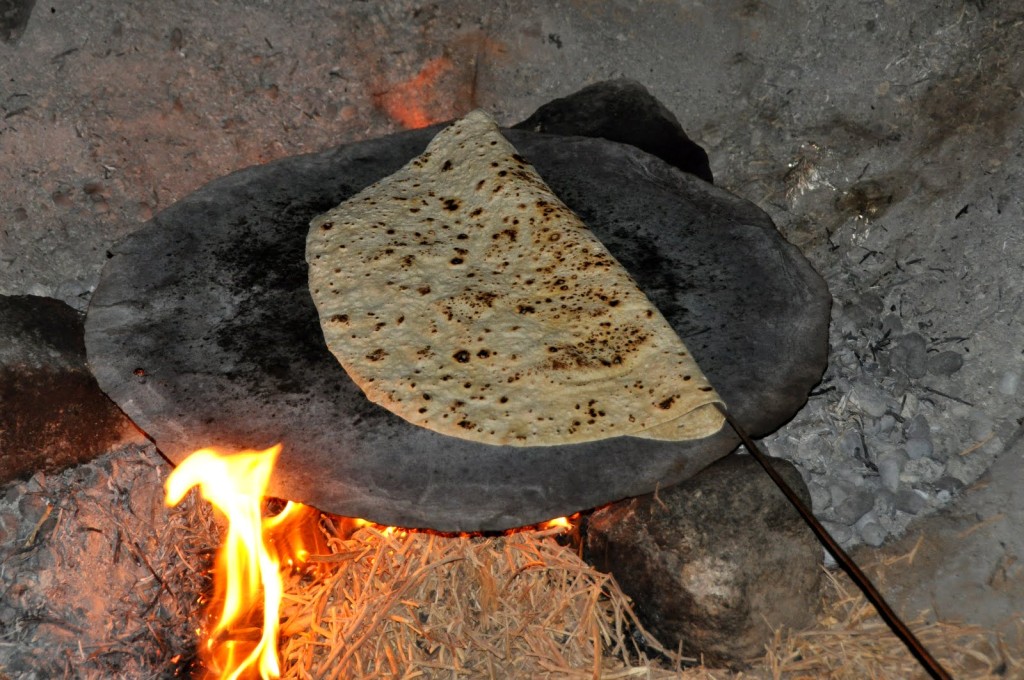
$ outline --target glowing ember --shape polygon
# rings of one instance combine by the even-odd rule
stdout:
[[[453,62],[447,57],[438,57],[427,62],[417,75],[406,81],[394,85],[385,92],[375,95],[375,103],[380,107],[392,118],[408,129],[421,128],[451,117],[445,102],[438,94],[437,81],[453,69]]]
[[[560,528],[564,530],[570,529],[571,525],[568,517],[563,516],[549,520],[541,524],[541,529],[547,529]]]
[[[223,602],[219,618],[206,637],[202,652],[211,675],[229,680],[258,673],[263,679],[280,677],[277,649],[280,604],[282,593],[281,562],[294,567],[294,559],[304,560],[309,554],[297,532],[290,530],[299,518],[308,517],[312,509],[290,502],[278,515],[263,519],[261,509],[262,498],[281,447],[277,445],[264,451],[247,451],[232,455],[221,455],[210,449],[202,449],[192,454],[169,475],[166,484],[166,502],[168,506],[177,505],[193,486],[198,486],[202,497],[226,516],[229,524],[227,534],[217,556],[214,574],[215,596],[210,606]],[[262,635],[255,644],[250,620],[262,592]]]

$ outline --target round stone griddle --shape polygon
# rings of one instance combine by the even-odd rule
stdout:
[[[412,425],[367,400],[326,348],[308,289],[304,245],[310,219],[395,170],[422,151],[438,127],[394,135],[247,169],[214,181],[164,211],[114,248],[92,299],[86,323],[87,358],[101,386],[172,461],[179,462],[195,449],[212,446],[228,451],[284,444],[268,493],[306,503],[328,512],[394,525],[447,530],[497,530],[536,522],[678,483],[733,449],[737,441],[728,429],[701,441],[678,443],[623,437],[590,443],[547,447],[501,447],[452,438]],[[686,174],[633,147],[596,139],[506,131],[508,138],[619,259],[672,324],[735,414],[756,434],[777,428],[798,410],[825,367],[830,298],[823,281],[755,206]]]

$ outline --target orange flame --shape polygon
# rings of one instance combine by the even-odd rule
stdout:
[[[212,675],[231,680],[257,672],[262,679],[281,677],[277,649],[280,604],[282,595],[281,560],[283,554],[291,567],[293,563],[286,550],[302,561],[309,555],[302,543],[284,547],[270,537],[274,534],[291,535],[282,531],[299,517],[304,506],[289,502],[278,515],[264,519],[261,510],[261,502],[281,445],[262,451],[246,451],[232,455],[221,455],[211,449],[198,450],[185,459],[169,476],[166,483],[166,505],[176,506],[193,486],[198,486],[202,497],[226,516],[229,524],[227,534],[217,556],[214,575],[215,589],[218,593],[210,605],[223,601],[219,619],[206,637],[204,659]],[[263,594],[262,635],[254,647],[246,630],[253,605],[258,602],[261,589]]]
[[[552,519],[545,522],[540,525],[542,530],[558,528],[564,530],[568,530],[572,526],[568,517],[563,516]]]

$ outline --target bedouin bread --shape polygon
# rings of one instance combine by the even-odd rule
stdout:
[[[673,329],[619,263],[508,142],[489,115],[477,110],[439,133],[420,157],[312,221],[306,248],[310,288],[328,347],[369,399],[413,423],[444,434],[490,444],[529,446],[574,443],[624,435],[680,440],[706,437],[721,428],[723,418],[712,403],[720,400]]]

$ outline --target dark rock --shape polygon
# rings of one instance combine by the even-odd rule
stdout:
[[[946,475],[942,477],[934,482],[933,486],[936,491],[945,491],[952,494],[960,491],[964,487],[964,483],[955,477]]]
[[[621,79],[596,83],[564,98],[557,99],[542,106],[526,120],[516,124],[513,128],[550,134],[598,137],[635,146],[686,172],[712,183],[713,177],[706,152],[686,135],[676,117],[640,83],[626,79]]]
[[[0,40],[9,43],[17,42],[26,28],[36,0],[0,0]]]
[[[907,514],[916,515],[924,509],[927,505],[927,499],[913,489],[902,489],[896,493],[895,502],[896,509]]]
[[[902,337],[899,344],[904,353],[904,365],[906,373],[910,378],[922,378],[927,372],[927,343],[923,336],[917,333],[911,333]]]
[[[32,296],[0,296],[0,483],[41,471],[52,472],[93,458],[125,439],[129,432],[137,432],[116,405],[102,392],[86,366],[82,317],[62,301]]]
[[[733,449],[737,438],[727,429],[705,440],[680,444],[629,437],[547,448],[489,446],[441,435],[411,424],[367,400],[326,348],[308,288],[304,249],[310,219],[396,169],[423,150],[437,126],[284,160],[229,175],[184,198],[113,249],[90,305],[85,329],[90,363],[100,383],[173,461],[180,461],[197,448],[215,446],[227,450],[284,445],[269,493],[342,515],[362,517],[387,524],[453,530],[499,529],[541,521],[681,481]],[[756,435],[776,429],[800,408],[825,367],[830,298],[822,280],[758,208],[632,147],[603,140],[510,131],[508,136],[561,197],[590,226],[667,317],[739,420]]]
[[[893,335],[902,333],[903,329],[902,321],[898,315],[894,314],[888,314],[883,319],[881,328],[883,333],[889,335]]]
[[[927,370],[929,374],[940,376],[948,376],[958,371],[963,366],[963,359],[962,355],[954,351],[947,350],[940,352],[929,357],[927,363]]]
[[[872,489],[861,487],[854,487],[847,490],[847,494],[844,500],[836,505],[833,509],[836,521],[845,524],[854,524],[874,507],[874,493]]]
[[[720,460],[688,481],[664,491],[600,508],[591,516],[586,538],[586,559],[600,569],[611,572],[624,591],[634,599],[642,623],[672,650],[681,644],[683,654],[702,655],[707,663],[732,665],[762,654],[765,644],[779,625],[798,629],[813,624],[820,599],[822,550],[810,529],[752,457],[735,455]],[[807,504],[811,500],[798,472],[790,463],[776,459],[773,464]]]

